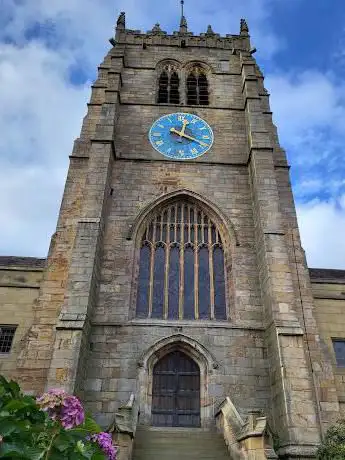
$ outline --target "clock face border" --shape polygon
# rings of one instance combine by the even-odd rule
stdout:
[[[189,161],[193,160],[202,156],[210,150],[213,145],[214,141],[214,135],[213,131],[211,127],[204,119],[193,113],[185,112],[174,112],[162,116],[155,120],[152,124],[149,131],[148,135],[149,141],[152,147],[158,152],[162,155],[172,160],[185,161]],[[172,117],[176,118],[176,124],[178,116],[187,116],[193,119],[197,119],[196,124],[203,125],[203,128],[198,129],[207,129],[207,134],[209,134],[210,140],[211,142],[202,151],[197,151],[197,154],[191,155],[190,153],[184,156],[179,157],[176,153],[176,149],[170,154],[164,151],[160,150],[158,146],[155,145],[153,133],[155,128],[161,123],[164,129],[166,130],[170,127],[177,127],[169,122],[169,126],[164,123],[167,118]],[[190,144],[184,144],[185,146]],[[199,138],[199,140],[203,140]]]

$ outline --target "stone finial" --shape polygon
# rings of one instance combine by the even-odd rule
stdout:
[[[125,21],[125,12],[121,12],[117,20],[117,24],[116,28],[119,29],[124,29],[126,28]]]
[[[179,32],[182,33],[187,33],[188,29],[187,21],[184,15],[183,17],[182,15],[180,23],[180,28]]]
[[[158,23],[156,23],[152,29],[152,33],[158,33],[162,32],[161,27],[160,29],[160,24]]]
[[[245,19],[241,19],[240,32],[241,35],[247,35],[249,34],[249,30],[248,25]]]
[[[162,30],[159,23],[156,23],[152,29],[153,30],[148,31],[149,34],[156,35],[166,35],[166,32]]]
[[[208,25],[206,33],[207,36],[212,36],[216,34],[214,32],[211,25]]]

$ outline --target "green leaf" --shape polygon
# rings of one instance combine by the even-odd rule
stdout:
[[[4,410],[13,411],[17,411],[24,408],[26,408],[30,405],[28,403],[22,400],[14,399],[12,399],[5,405]]]
[[[0,420],[0,432],[1,436],[6,437],[10,435],[14,432],[18,430],[18,428],[14,420],[7,418],[3,420]]]
[[[68,449],[71,445],[71,439],[67,439],[69,438],[62,436],[64,435],[59,435],[54,442],[54,448],[55,448],[61,452],[62,452]]]
[[[68,454],[67,457],[64,453],[62,456],[61,452],[54,450],[50,452],[49,456],[49,460],[58,460],[67,459],[69,458]]]
[[[24,450],[22,446],[15,444],[11,443],[3,442],[0,447],[0,458],[20,458],[24,460],[26,460],[26,458]]]
[[[89,416],[86,416],[84,423],[79,427],[82,428],[90,432],[91,433],[98,433],[102,432],[102,430],[100,426]]]
[[[14,381],[12,379],[11,381],[7,383],[7,388],[8,390],[14,398],[17,398],[21,396],[21,393],[19,385]],[[5,387],[6,389],[6,386]]]
[[[106,458],[105,454],[97,452],[96,454],[95,452],[91,458],[91,460],[105,460]]]
[[[31,460],[40,460],[44,457],[45,453],[45,451],[41,449],[34,447],[26,447],[24,451],[27,458]]]

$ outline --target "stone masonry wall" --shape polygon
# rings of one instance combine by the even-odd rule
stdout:
[[[138,394],[139,361],[144,351],[160,339],[174,335],[177,330],[205,346],[215,357],[219,364],[219,368],[212,371],[212,382],[209,386],[209,401],[201,404],[209,404],[213,415],[226,394],[230,396],[238,409],[244,414],[251,409],[266,410],[269,405],[270,393],[268,383],[268,362],[265,356],[262,331],[258,329],[243,328],[237,329],[233,326],[217,324],[213,326],[208,322],[165,322],[156,320],[155,324],[136,321],[126,325],[120,324],[116,325],[93,326],[91,337],[91,351],[88,358],[88,371],[83,394],[87,408],[93,412],[100,423],[105,426],[113,420],[116,409],[122,404],[127,402],[131,393]],[[207,420],[208,423],[214,424],[214,420]]]
[[[40,284],[43,273],[43,264],[44,260],[39,260],[38,267],[32,267],[28,262],[28,258],[22,258],[21,265],[14,264],[7,261],[5,266],[1,264],[2,257],[0,257],[0,325],[7,325],[16,326],[16,330],[10,353],[0,353],[0,374],[4,375],[8,378],[15,378],[17,365],[16,361],[22,345],[26,343],[27,334],[29,329],[32,324],[34,316],[34,307],[38,296]],[[15,258],[5,258],[8,259],[17,259]]]
[[[322,270],[323,276],[312,277],[312,288],[314,297],[315,309],[315,314],[325,355],[329,363],[333,366],[336,384],[338,398],[342,416],[345,416],[345,368],[337,365],[332,342],[332,339],[340,339],[345,340],[345,272],[339,272],[337,279],[327,278],[327,270]]]
[[[333,421],[339,410],[332,371],[319,346],[309,276],[300,242],[284,151],[280,148],[261,74],[249,50],[249,42],[242,23],[241,35],[222,40],[191,37],[189,43],[205,43],[201,46],[179,47],[180,37],[149,37],[126,31],[121,21],[115,37],[121,41],[110,50],[100,68],[80,137],[75,144],[57,230],[52,242],[34,321],[18,362],[19,372],[29,378],[37,391],[47,384],[79,392],[103,424],[110,422],[117,407],[138,389],[138,361],[142,353],[158,340],[178,332],[194,339],[212,354],[218,363],[210,374],[208,406],[213,406],[229,395],[240,411],[262,409],[270,418],[282,441],[281,454],[290,459],[297,453],[300,459],[306,458],[319,441],[320,427]],[[179,192],[192,193],[208,202],[211,208],[217,207],[230,223],[227,251],[227,286],[229,321],[224,323],[206,322],[136,320],[134,313],[138,251],[138,241],[127,236],[140,211],[169,192]],[[191,111],[205,119],[214,130],[215,143],[208,153],[192,162],[174,162],[163,157],[150,146],[147,137],[152,122],[164,113]],[[210,87],[210,106],[201,108],[182,104],[173,106],[156,104],[157,67],[163,59],[175,59],[179,62],[182,92],[187,68],[192,62],[199,61],[207,68]],[[151,43],[157,42],[157,46],[143,46],[144,39]]]
[[[244,410],[253,407],[264,409],[269,403],[269,389],[263,337],[262,311],[256,271],[256,258],[253,239],[253,228],[247,168],[238,166],[214,165],[173,162],[144,162],[117,160],[112,179],[113,193],[105,230],[99,298],[92,319],[91,350],[88,359],[88,372],[85,384],[85,398],[90,408],[96,411],[103,422],[109,421],[117,407],[129,397],[130,393],[136,391],[137,363],[142,352],[157,340],[170,335],[182,327],[183,333],[204,345],[220,362],[221,369],[214,371],[215,385],[209,390],[213,403],[219,403],[223,396],[229,394],[238,402],[238,407]],[[231,257],[232,273],[228,272],[229,316],[231,323],[198,322],[190,321],[139,321],[134,319],[136,288],[137,242],[126,238],[130,227],[141,210],[156,198],[170,192],[187,189],[216,204],[232,223],[238,236],[239,246],[234,248]]]

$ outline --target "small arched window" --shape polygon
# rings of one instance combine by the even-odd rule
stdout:
[[[176,201],[158,210],[149,221],[144,230],[141,242],[136,312],[137,316],[144,318],[148,317],[170,319],[211,319],[226,320],[225,269],[225,264],[222,240],[217,226],[204,210],[194,203],[187,201]]]
[[[209,96],[208,81],[204,71],[200,66],[195,66],[189,73],[187,77],[187,105],[209,105]]]
[[[169,78],[167,72],[163,71],[160,76],[159,81],[158,104],[159,103],[168,103],[168,94]]]
[[[177,72],[174,66],[168,64],[161,73],[159,78],[158,85],[159,85],[158,92],[158,103],[165,103],[178,104],[180,103],[179,84],[179,77]]]

